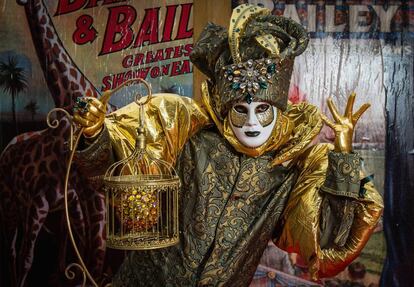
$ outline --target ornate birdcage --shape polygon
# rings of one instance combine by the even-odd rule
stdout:
[[[153,157],[146,148],[145,125],[144,105],[148,104],[152,97],[150,85],[142,79],[139,80],[147,87],[148,95],[144,100],[136,98],[136,102],[139,106],[139,125],[137,129],[137,136],[134,149],[130,156],[111,165],[105,173],[103,188],[105,193],[106,215],[106,237],[107,247],[128,250],[141,250],[161,248],[179,243],[178,208],[178,196],[180,185],[180,181],[172,165],[164,160]]]

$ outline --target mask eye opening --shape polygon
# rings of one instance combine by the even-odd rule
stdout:
[[[237,104],[233,106],[233,110],[238,113],[243,114],[247,114],[248,112],[248,111],[247,107],[244,106],[240,104]]]
[[[258,105],[255,109],[255,113],[262,113],[267,111],[271,106],[271,105],[267,103],[265,103]]]

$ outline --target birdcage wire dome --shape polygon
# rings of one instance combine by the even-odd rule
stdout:
[[[180,180],[174,168],[170,163],[155,157],[146,149],[144,105],[148,104],[152,97],[150,85],[145,80],[139,79],[147,88],[148,94],[147,98],[136,97],[135,101],[139,108],[139,122],[134,150],[128,157],[112,164],[105,173],[103,183],[103,189],[105,194],[106,214],[106,241],[109,248],[129,250],[141,250],[161,248],[177,244],[179,240],[178,211],[178,196],[180,185]]]

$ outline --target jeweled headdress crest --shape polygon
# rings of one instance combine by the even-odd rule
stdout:
[[[205,27],[190,56],[193,63],[205,74],[210,78],[210,101],[218,118],[223,119],[234,102],[245,100],[249,102],[254,100],[267,101],[282,110],[286,110],[290,79],[293,67],[294,58],[305,50],[309,40],[305,30],[301,25],[288,18],[272,15],[270,10],[261,7],[248,4],[237,6],[233,11],[228,32],[224,27],[210,23]]]

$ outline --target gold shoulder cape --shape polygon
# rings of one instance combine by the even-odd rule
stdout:
[[[147,146],[147,150],[153,157],[162,159],[174,165],[181,150],[189,138],[203,127],[211,123],[209,116],[197,103],[190,98],[172,94],[156,94],[150,102],[144,106],[146,138]],[[125,158],[130,155],[134,148],[137,135],[137,129],[139,121],[139,106],[134,102],[108,115],[105,121],[105,125],[109,132],[116,158],[120,159]]]

